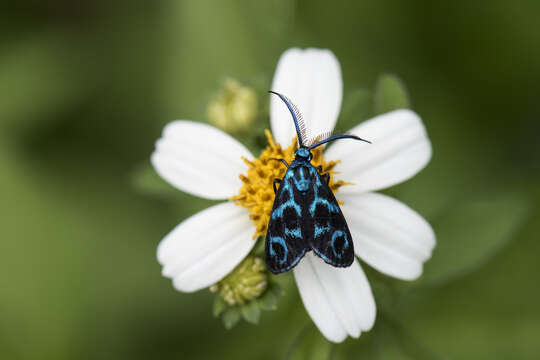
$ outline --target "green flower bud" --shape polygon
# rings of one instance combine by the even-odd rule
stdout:
[[[237,81],[231,78],[227,78],[224,82],[223,87],[213,99],[208,103],[207,113],[210,123],[223,130],[229,132],[235,132],[247,130],[253,122],[257,115],[257,108],[258,104],[256,94],[251,88],[244,86]]]
[[[258,257],[249,256],[241,262],[234,270],[218,283],[211,286],[209,291],[216,292],[230,305],[243,304],[257,298],[266,290],[267,284],[266,269],[262,259]]]

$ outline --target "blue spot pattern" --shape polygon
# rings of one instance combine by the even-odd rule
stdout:
[[[328,264],[338,267],[347,267],[354,261],[354,253],[349,230],[333,193],[315,167],[310,163],[311,155],[307,150],[300,154],[298,149],[296,157],[289,166],[276,193],[267,233],[265,256],[268,269],[275,274],[290,270],[299,262],[306,252],[311,250]]]
[[[332,230],[329,224],[327,223],[328,224],[324,226],[320,226],[317,224],[315,224],[314,237],[316,238]]]
[[[332,235],[331,246],[333,252],[335,257],[341,258],[348,247],[349,243],[348,238],[346,233],[340,230],[335,230]],[[335,245],[335,241],[342,236],[344,242],[341,250],[336,251]]]
[[[280,264],[284,264],[285,263],[287,259],[288,249],[284,239],[280,237],[271,237],[270,242],[270,253],[272,257],[276,258],[276,260],[278,260]],[[280,245],[283,249],[283,254],[280,259],[279,256],[276,252],[274,248],[274,246],[276,243]]]
[[[299,205],[295,202],[294,198],[293,189],[291,186],[289,179],[294,178],[293,173],[286,172],[282,185],[281,184],[280,189],[288,194],[288,199],[272,211],[271,218],[274,219],[283,217],[283,213],[285,209],[290,208],[294,209],[299,217],[301,216],[301,209]]]
[[[321,180],[320,176],[316,176],[316,179],[314,189],[314,199],[310,206],[309,210],[312,217],[316,217],[315,216],[316,209],[319,204],[327,208],[330,213],[339,213],[340,210],[336,201],[332,201],[326,197],[321,196],[320,192],[322,187],[323,187],[323,183]],[[327,189],[329,187],[325,184],[324,185]],[[317,171],[314,169],[313,167],[313,171]]]

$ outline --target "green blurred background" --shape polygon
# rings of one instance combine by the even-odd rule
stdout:
[[[128,2],[47,0],[4,2],[0,18],[0,359],[282,359],[540,359],[539,210],[540,188],[540,1],[525,1],[290,1],[186,1]],[[177,192],[163,193],[147,191],[137,175],[147,164],[154,143],[166,122],[179,118],[206,121],[205,106],[226,75],[248,83],[254,79],[267,88],[280,53],[292,46],[330,48],[341,61],[347,103],[357,89],[373,89],[381,73],[396,73],[407,85],[414,109],[423,117],[435,151],[430,165],[415,178],[388,191],[421,213],[434,225],[439,244],[421,279],[412,283],[388,279],[365,266],[379,307],[375,329],[335,347],[318,335],[301,304],[294,286],[286,288],[277,311],[264,313],[258,326],[242,323],[228,332],[211,313],[213,297],[207,290],[192,294],[177,293],[162,275],[154,253],[159,240],[182,219],[210,203]],[[339,121],[344,130],[365,118],[370,111],[358,109]]]

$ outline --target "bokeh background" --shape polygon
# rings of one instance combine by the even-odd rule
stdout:
[[[354,359],[540,359],[540,215],[538,207],[540,196],[540,1],[525,1],[291,1],[162,1],[158,2],[27,0],[3,3],[0,20],[0,359]],[[177,191],[160,191],[147,171],[153,146],[166,122],[179,118],[206,121],[206,104],[227,76],[267,89],[280,53],[291,46],[331,48],[341,62],[346,103],[355,91],[371,91],[382,73],[397,74],[405,83],[414,109],[423,117],[435,151],[430,165],[415,178],[388,191],[425,216],[434,226],[439,243],[420,280],[412,283],[391,280],[364,266],[378,302],[378,317],[373,331],[334,347],[320,336],[307,316],[294,286],[286,287],[277,311],[264,313],[258,326],[243,322],[228,332],[211,313],[213,297],[207,290],[192,294],[179,294],[161,274],[155,255],[156,245],[170,229],[188,215],[210,204]],[[367,117],[370,110],[358,109],[339,121],[344,130]],[[257,88],[262,108],[268,96]]]

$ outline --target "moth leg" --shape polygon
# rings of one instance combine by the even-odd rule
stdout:
[[[322,171],[322,165],[317,166],[315,167],[318,173],[321,173]]]
[[[326,183],[328,185],[329,185],[330,175],[329,173],[324,173],[326,174],[322,174],[321,176]]]
[[[275,195],[277,192],[276,183],[279,184],[283,181],[282,180],[277,178],[273,180],[273,188]]]
[[[275,158],[269,158],[269,160],[273,160],[282,162],[288,169],[289,165],[286,161],[287,160]]]

